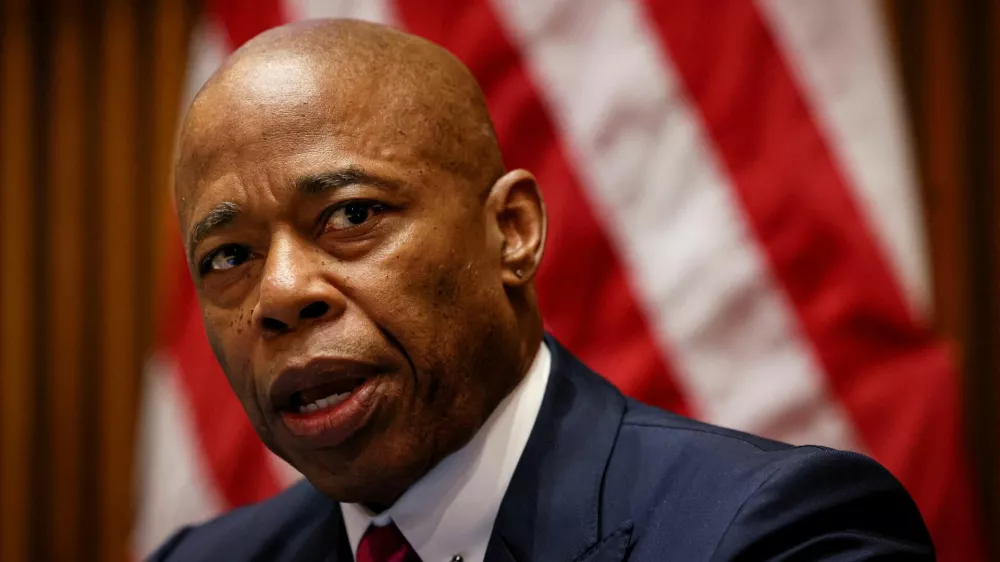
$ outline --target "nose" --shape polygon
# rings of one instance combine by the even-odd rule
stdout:
[[[346,303],[344,295],[334,284],[330,275],[328,257],[323,251],[293,235],[278,237],[273,241],[264,265],[257,305],[253,310],[252,320],[266,337],[294,331],[310,324],[329,320],[338,317],[343,313]]]

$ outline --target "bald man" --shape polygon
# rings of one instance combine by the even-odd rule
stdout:
[[[179,220],[212,349],[264,444],[306,476],[304,481],[270,500],[178,532],[153,556],[153,560],[398,562],[832,560],[932,560],[933,549],[916,507],[898,482],[876,463],[861,455],[816,447],[794,447],[699,423],[628,400],[544,333],[532,281],[543,255],[547,216],[538,185],[529,171],[505,169],[482,94],[468,70],[448,52],[426,41],[376,25],[350,21],[318,21],[269,30],[238,51],[201,91],[187,115],[179,138],[175,193]]]

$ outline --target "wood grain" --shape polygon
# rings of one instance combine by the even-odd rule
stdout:
[[[102,44],[102,90],[99,110],[102,118],[100,167],[102,211],[99,237],[103,248],[100,266],[100,360],[102,379],[99,400],[99,440],[101,507],[101,540],[99,550],[101,560],[125,560],[127,553],[125,549],[131,521],[131,506],[128,492],[131,488],[132,458],[137,400],[137,372],[141,370],[136,335],[138,309],[136,282],[139,268],[148,266],[136,262],[136,190],[153,188],[137,185],[135,72],[136,28],[132,3],[124,0],[112,0],[105,4],[104,34]]]
[[[132,520],[135,427],[143,365],[153,335],[155,304],[166,287],[158,285],[167,241],[172,237],[168,184],[170,154],[187,64],[186,54],[196,10],[191,1],[93,0],[7,0],[0,10],[0,247],[0,557],[4,561],[127,561]]]
[[[48,365],[50,408],[45,409],[51,434],[48,440],[51,484],[48,495],[50,513],[48,535],[52,558],[59,561],[76,560],[83,541],[80,533],[83,515],[82,494],[83,435],[81,421],[85,404],[82,379],[85,287],[83,258],[87,241],[84,226],[85,211],[84,124],[84,43],[79,23],[81,4],[79,0],[60,0],[58,7],[60,14],[55,23],[52,74],[49,78],[52,96],[48,161],[58,164],[51,167],[47,210],[50,214],[47,259],[47,324],[53,350]]]
[[[32,64],[27,0],[10,0],[3,3],[2,54],[0,60],[0,153],[0,271],[0,353],[0,482],[0,560],[28,560],[32,512],[30,492],[32,484],[30,460],[34,437],[31,411],[35,320],[32,309],[34,300],[33,255],[35,251],[32,219],[35,211],[31,170],[33,141]]]
[[[193,15],[188,2],[158,2],[155,17],[157,23],[153,41],[154,93],[153,106],[155,110],[152,135],[152,176],[157,181],[152,207],[160,211],[151,217],[154,222],[151,226],[155,246],[152,263],[152,302],[148,305],[155,319],[163,318],[163,306],[167,299],[160,298],[171,290],[176,276],[171,267],[174,254],[179,249],[177,228],[172,197],[172,176],[173,150],[176,129],[184,108],[180,104],[180,85],[185,83],[188,59],[189,43],[188,39],[193,31]]]

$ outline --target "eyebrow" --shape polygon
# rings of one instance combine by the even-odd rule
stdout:
[[[356,166],[350,166],[343,169],[319,173],[301,178],[296,183],[297,191],[301,194],[307,196],[325,193],[353,185],[368,185],[388,191],[398,191],[399,185],[394,182],[368,173]]]
[[[221,228],[234,221],[240,215],[240,209],[238,205],[232,202],[222,202],[214,207],[191,228],[188,243],[189,253],[193,253],[193,250],[207,237],[213,232]]]
[[[296,182],[296,190],[301,194],[307,196],[325,193],[353,185],[368,185],[388,191],[395,191],[399,190],[399,185],[389,180],[368,173],[356,166],[350,166],[343,169],[324,172],[303,177]],[[194,224],[190,231],[188,242],[189,253],[193,253],[194,248],[215,231],[233,222],[239,215],[241,211],[238,205],[232,202],[223,202],[217,205],[202,218]]]

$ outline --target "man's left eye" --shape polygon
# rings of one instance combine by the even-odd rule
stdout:
[[[331,212],[324,227],[325,231],[336,231],[345,230],[359,226],[370,220],[372,216],[382,208],[381,205],[371,202],[360,201],[356,202],[351,202],[336,208]]]

